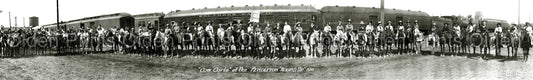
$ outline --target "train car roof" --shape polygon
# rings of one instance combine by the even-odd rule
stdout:
[[[351,13],[378,13],[380,12],[380,8],[370,7],[365,7],[347,6],[326,6],[320,9],[323,12],[333,12],[344,13],[342,12]],[[407,15],[424,16],[429,16],[426,12],[418,11],[405,10],[393,9],[389,9],[385,8],[385,14],[398,14]]]
[[[168,13],[165,17],[165,18],[170,17],[176,17],[193,16],[202,15],[221,14],[240,13],[262,12],[318,12],[316,13],[320,12],[315,8],[313,6],[301,5],[289,6],[291,5],[277,5],[273,6],[254,6],[234,7],[227,7],[209,8],[199,9],[180,11],[175,11]]]
[[[128,16],[132,16],[130,14],[126,13],[116,13],[112,14],[108,14],[100,15],[96,16],[88,17],[83,18],[69,21],[66,23],[71,22],[79,21],[88,20],[96,19],[109,18],[121,17]]]
[[[130,14],[126,13],[115,13],[113,14],[107,14],[95,16],[82,18],[68,21],[67,22],[63,22],[60,24],[70,24],[85,21],[83,22],[88,22],[98,20],[112,19],[119,18],[127,16],[131,16]],[[53,23],[51,24],[47,24],[42,26],[54,26],[58,23]]]
[[[496,19],[487,18],[483,20],[489,22],[495,22],[500,23],[504,24],[502,23],[507,23],[507,21],[506,20]]]
[[[156,18],[161,17],[165,15],[165,14],[161,12],[159,13],[151,13],[139,14],[131,16],[134,17],[136,19],[152,18]]]

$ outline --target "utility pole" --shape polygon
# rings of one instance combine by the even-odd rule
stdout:
[[[9,23],[10,29],[12,27],[11,22],[11,17],[10,12],[8,12],[9,14]]]
[[[23,17],[23,27],[25,27],[25,17]]]
[[[56,22],[57,28],[61,27],[59,25],[59,5],[58,0],[56,0],[56,9],[57,13],[56,18],[57,19]]]
[[[17,24],[17,17],[15,16],[14,20],[15,18],[15,27],[19,26]]]
[[[518,0],[518,26],[520,26],[520,0]]]
[[[385,14],[384,7],[384,0],[381,0],[380,13],[380,20],[382,23],[386,23],[384,22],[385,20],[384,12]]]

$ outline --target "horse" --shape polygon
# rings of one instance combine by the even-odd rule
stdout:
[[[426,39],[427,43],[426,41],[428,47],[429,47],[430,52],[431,50],[431,54],[434,54],[435,47],[436,47],[439,40],[438,38],[440,37],[434,33],[430,33]]]
[[[204,32],[200,31],[199,31],[197,32],[193,35],[193,39],[194,43],[193,44],[194,50],[193,54],[194,54],[198,56],[200,55],[204,56],[208,56],[206,54],[208,53],[202,52],[205,50],[204,47],[205,49],[204,44],[205,39],[204,36]]]
[[[383,35],[378,36],[381,37],[383,39],[383,43],[385,44],[384,46],[386,47],[386,51],[389,53],[392,53],[392,48],[395,40],[395,36],[393,31],[392,30],[388,30],[386,31],[383,33],[382,33]]]
[[[76,33],[78,32],[75,32],[71,30],[72,31],[68,31],[70,32],[66,34],[68,35],[67,41],[66,41],[68,46],[66,47],[70,49],[68,50],[74,49],[75,54],[76,53],[77,53],[81,52],[79,51],[80,45],[80,41],[79,37],[81,37],[77,34]]]
[[[309,52],[310,51],[308,55],[307,53],[307,56],[314,57],[318,57],[318,54],[320,53],[316,52],[318,48],[317,49],[318,45],[317,43],[320,42],[320,31],[312,31],[314,32],[310,34],[312,35],[309,35],[308,42],[309,42],[308,44],[310,48]]]
[[[276,33],[272,33],[268,36],[270,36],[270,40],[272,41],[270,41],[272,45],[271,48],[272,48],[271,51],[272,58],[280,58],[279,53],[280,55],[280,51],[282,48],[280,36]]]
[[[359,53],[355,56],[361,57],[364,56],[364,52],[365,52],[367,47],[364,46],[374,46],[372,42],[374,39],[370,38],[367,37],[369,36],[365,33],[361,32],[362,33],[357,33],[355,37],[353,38],[355,38]],[[368,41],[371,40],[372,40],[372,41]],[[370,44],[367,44],[368,43]]]
[[[267,33],[262,33],[258,32],[257,34],[256,32],[256,36],[259,38],[257,38],[259,42],[256,42],[257,45],[256,45],[258,48],[259,53],[261,53],[260,58],[268,58],[268,55],[271,53],[268,53],[266,48],[270,48],[265,46],[267,46],[267,37],[268,39]],[[270,46],[269,44],[268,46]]]
[[[160,53],[164,53],[162,54],[157,54],[160,56],[167,57],[168,55],[169,48],[168,46],[169,40],[169,36],[167,34],[160,31],[157,31],[154,40],[155,45],[154,45],[156,49],[156,52]]]
[[[304,34],[300,31],[296,32],[293,36],[292,43],[294,47],[296,47],[297,50],[296,53],[297,56],[295,56],[300,58],[305,56],[305,51],[303,51],[303,45],[305,44],[306,40],[305,38],[304,40]]]
[[[483,35],[482,37],[481,33],[475,32],[473,33],[472,33],[470,37],[469,42],[471,42],[470,45],[472,45],[473,49],[473,54],[476,55],[476,48],[479,47],[480,47],[480,50],[482,50],[483,47],[481,46],[484,44]],[[481,51],[479,52],[481,53]]]
[[[208,53],[213,53],[215,53],[210,51],[212,51],[214,47],[215,41],[216,40],[213,32],[211,31],[203,31],[202,34],[203,42],[203,46],[205,46],[205,51],[206,49]],[[214,54],[210,54],[212,55]]]
[[[377,24],[379,25],[375,27],[376,29],[370,24],[364,29],[366,29],[366,33],[365,34],[367,38],[368,38],[367,43],[373,43],[371,44],[366,44],[372,46],[368,46],[369,50],[375,51],[376,50],[380,51],[379,52],[375,52],[375,54],[382,54],[388,52],[385,49],[385,38],[386,38],[384,30],[382,25],[381,24]],[[368,55],[369,57],[369,54]]]
[[[463,29],[460,34],[461,35],[460,38],[461,40],[460,41],[462,42],[460,46],[460,52],[464,54],[469,53],[470,51],[470,46],[469,48],[470,43],[469,39],[470,40],[471,33],[470,35],[471,31],[470,33],[469,30],[465,29]]]
[[[357,38],[358,40],[357,33],[354,29],[354,31],[349,30],[349,32],[347,34],[348,37],[346,41],[344,42],[347,42],[348,52],[348,56],[351,57],[354,55],[355,55],[354,49],[357,44]]]
[[[322,55],[320,56],[324,56],[329,57],[331,54],[330,49],[332,48],[330,48],[333,42],[332,38],[333,38],[332,34],[329,32],[323,31],[325,32],[322,32],[321,36],[322,40],[319,40],[322,42],[323,46],[323,50],[324,50]]]
[[[495,46],[494,44],[496,51],[496,52],[495,56],[497,57],[501,56],[501,49],[502,47],[506,47],[507,46],[502,43],[502,39],[506,38],[505,37],[505,34],[502,34],[502,32],[495,32],[494,37],[493,35],[494,40],[493,38],[493,43],[495,43]]]
[[[225,56],[230,57],[234,57],[236,56],[232,48],[232,46],[235,42],[233,41],[235,40],[233,32],[233,27],[231,26],[229,27],[227,27],[229,28],[225,30],[224,33],[222,40],[223,40],[222,42],[225,47],[225,50],[227,51],[224,52]]]
[[[6,57],[7,56],[5,52],[4,53],[6,45],[6,41],[7,37],[4,32],[0,30],[0,57]]]
[[[87,46],[88,48],[89,42],[89,33],[85,31],[81,31],[78,35],[79,35],[80,47],[82,51],[82,53],[87,54],[88,53],[85,49]]]
[[[423,33],[418,30],[418,28],[414,28],[412,32],[413,32],[413,36],[411,37],[414,42],[413,42],[414,44],[412,45],[414,50],[415,50],[415,54],[419,54],[422,49],[422,47],[421,43],[423,42],[424,38],[424,37]]]
[[[292,52],[293,48],[292,50],[293,44],[292,46],[293,42],[292,44],[293,39],[293,35],[292,32],[288,31],[290,32],[287,32],[282,34],[280,40],[281,38],[281,44],[284,48],[282,50],[282,55],[285,55],[287,57],[294,57],[294,53]]]
[[[408,28],[405,33],[406,33],[405,43],[406,43],[405,45],[407,49],[407,52],[411,53],[414,52],[416,53],[416,49],[417,49],[415,45],[416,45],[416,38],[414,29],[411,27],[407,26]]]
[[[402,30],[399,30],[397,34],[396,33],[396,38],[397,42],[396,40],[397,48],[399,53],[402,54],[406,51],[408,51],[404,48],[406,48],[407,44],[406,40],[407,36],[406,32]]]
[[[275,57],[274,54],[276,52],[272,52],[275,51],[275,41],[274,43],[275,39],[273,37],[271,32],[269,31],[265,31],[265,33],[263,33],[261,37],[264,38],[261,40],[263,40],[262,44],[265,44],[261,47],[263,47],[262,50],[263,48],[263,53],[265,53],[265,55],[264,56],[268,58],[273,59]]]
[[[524,31],[520,34],[522,34],[521,39],[521,44],[520,44],[523,51],[524,61],[527,61],[529,54],[529,50],[531,47],[531,39],[532,41],[531,36],[531,34],[525,31]]]
[[[136,44],[135,42],[137,41],[136,38],[138,36],[133,33],[130,33],[126,32],[122,37],[124,38],[121,38],[122,42],[125,46],[123,47],[127,50],[125,50],[127,54],[128,53],[135,52],[135,48],[134,50]]]
[[[347,40],[347,35],[342,31],[337,31],[337,32],[334,37],[334,43],[336,47],[337,45],[337,51],[339,51],[335,53],[337,54],[336,56],[338,57],[345,56],[344,51],[345,46],[344,43],[345,45],[345,40]]]
[[[516,30],[510,33],[511,35],[511,45],[512,49],[511,52],[513,57],[516,57],[518,52],[518,50],[520,43],[520,37],[521,35],[519,31],[521,30],[518,30],[514,29]]]
[[[232,42],[233,40],[233,44],[236,48],[235,51],[233,51],[234,56],[237,57],[237,56],[244,57],[244,52],[240,51],[243,50],[243,44],[242,46],[243,42],[241,41],[243,41],[241,37],[242,35],[240,30],[236,29],[232,29],[231,32],[231,34],[233,38]]]
[[[224,42],[225,34],[225,30],[220,26],[217,30],[216,34],[213,36],[214,40],[214,48],[216,49],[213,49],[217,51],[215,51],[217,55],[217,56],[221,56],[225,55],[225,53],[222,49],[221,51],[221,48],[225,48],[223,47],[227,45],[224,45],[225,40]]]
[[[262,58],[263,53],[260,51],[259,50],[261,46],[260,47],[261,43],[261,37],[260,33],[256,31],[257,32],[251,32],[250,35],[250,39],[249,39],[252,54],[251,52],[251,56],[256,59]]]

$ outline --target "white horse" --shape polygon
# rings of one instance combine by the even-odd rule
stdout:
[[[77,34],[79,35],[77,36],[81,36],[79,38],[82,50],[83,50],[85,54],[87,54],[87,50],[86,52],[84,48],[89,47],[89,36],[88,32],[82,32]]]
[[[308,44],[310,48],[310,52],[309,52],[308,56],[314,57],[318,57],[319,53],[315,51],[319,51],[317,50],[318,44],[316,43],[320,43],[321,38],[320,37],[320,31],[316,30],[317,31],[313,31],[313,32],[309,37],[309,44]]]
[[[336,56],[340,57],[343,56],[341,55],[345,53],[343,52],[345,47],[344,44],[345,42],[343,41],[347,40],[347,36],[346,33],[345,33],[342,31],[338,30],[334,37],[334,42],[337,47],[338,50],[336,50],[340,52],[336,54],[339,54]]]
[[[164,33],[160,31],[158,31],[157,30],[156,35],[153,41],[157,41],[157,39],[162,39],[160,40],[161,42],[161,44],[160,45],[162,50],[164,54],[162,55],[165,57],[167,57],[168,53],[167,55],[167,51],[169,51],[168,42],[168,35],[167,35]]]

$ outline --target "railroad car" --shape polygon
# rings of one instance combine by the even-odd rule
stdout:
[[[347,24],[348,22],[349,24],[348,19],[352,19],[350,23],[354,24],[355,29],[356,28],[360,28],[362,27],[358,25],[362,21],[366,24],[368,24],[368,22],[372,22],[373,25],[376,26],[380,18],[380,10],[379,8],[371,7],[366,7],[346,6],[326,6],[320,9],[321,12],[319,20],[320,27],[324,27],[326,24],[331,23],[328,25],[332,26],[332,29],[335,30],[337,25],[339,21],[341,21],[343,26]],[[427,13],[419,11],[404,10],[394,9],[385,9],[385,17],[384,15],[385,20],[386,21],[381,23],[385,24],[389,21],[391,21],[391,26],[392,24],[395,28],[398,24],[397,23],[401,20],[404,24],[405,26],[408,20],[411,22],[411,26],[413,25],[415,20],[417,20],[419,24],[420,27],[426,27],[430,26],[431,22],[430,23],[431,19],[430,17]],[[421,28],[422,31],[427,31],[426,28]]]
[[[154,26],[155,28],[159,28],[169,23],[164,23],[163,20],[163,18],[165,14],[163,13],[149,13],[145,14],[140,14],[131,16],[135,19],[135,21],[134,26],[136,31],[139,28],[147,28],[149,26]]]
[[[164,18],[166,23],[176,23],[180,24],[185,23],[191,24],[196,22],[201,24],[206,25],[209,21],[213,25],[215,29],[218,28],[218,24],[223,24],[222,27],[227,27],[227,24],[235,24],[240,21],[242,23],[246,24],[249,22],[255,22],[263,27],[268,23],[274,26],[278,23],[280,23],[282,27],[286,21],[289,25],[294,26],[296,22],[300,22],[304,30],[311,30],[304,26],[309,26],[312,22],[316,22],[316,18],[319,14],[319,10],[316,9],[312,6],[304,5],[284,5],[262,6],[264,5],[256,6],[249,6],[247,5],[242,7],[233,7],[235,6],[227,7],[208,8],[200,9],[196,9],[180,11],[180,10],[169,12]],[[252,18],[252,16],[258,16],[255,21]]]

